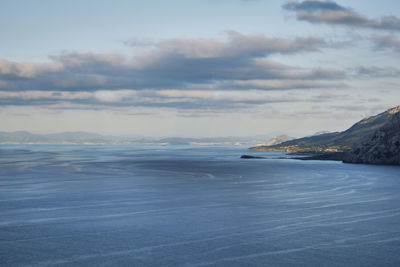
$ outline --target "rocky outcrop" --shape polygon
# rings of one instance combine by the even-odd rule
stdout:
[[[241,158],[242,159],[265,159],[265,157],[257,156],[246,155],[242,155]]]
[[[360,163],[377,164],[400,165],[400,106],[388,111],[391,116],[385,124],[380,128],[368,139],[362,142],[362,144],[357,146],[344,155],[343,162],[348,163]]]

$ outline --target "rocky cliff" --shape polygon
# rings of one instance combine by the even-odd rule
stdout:
[[[381,127],[370,137],[344,155],[343,162],[350,163],[357,163],[380,164],[400,165],[400,106],[387,111],[391,115],[386,123]]]

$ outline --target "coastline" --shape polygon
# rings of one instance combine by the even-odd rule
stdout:
[[[346,152],[324,152],[320,153],[288,153],[288,155],[293,155],[298,157],[293,157],[290,159],[305,160],[326,160],[339,161],[343,161],[343,160],[345,153]]]

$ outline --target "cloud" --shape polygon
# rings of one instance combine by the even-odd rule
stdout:
[[[361,66],[355,69],[355,76],[357,77],[361,76],[370,78],[371,77],[399,77],[400,75],[400,70],[396,68],[392,67],[388,67],[368,66]]]
[[[227,58],[246,58],[263,57],[272,54],[287,54],[303,52],[312,52],[319,51],[321,49],[332,45],[320,38],[312,37],[289,39],[268,37],[262,34],[245,35],[235,31],[225,31],[227,41],[222,41],[210,39],[172,39],[161,41],[153,45],[156,49],[153,59],[162,58],[179,57],[187,59]],[[141,60],[145,59],[147,62],[150,51],[142,50],[138,55],[135,63],[140,65]]]
[[[0,59],[0,74],[3,78],[8,77],[14,77],[27,78],[32,77],[35,73],[35,68],[33,63],[19,63],[19,64],[7,61],[8,60]]]
[[[370,29],[381,30],[400,31],[400,19],[395,16],[384,16],[378,19],[370,19],[349,8],[341,6],[335,2],[331,1],[324,1],[311,0],[307,1],[292,1],[288,2],[282,6],[285,10],[296,12],[296,16],[298,20],[306,21],[312,23],[321,23],[335,25],[343,25],[351,27],[368,28]]]
[[[193,90],[188,91],[178,90],[161,90],[163,91],[158,91],[157,94],[164,97],[175,98],[189,97],[193,97],[202,99],[206,99],[211,98],[214,96],[214,92],[209,91]]]
[[[92,94],[88,92],[62,92],[40,91],[28,91],[18,92],[0,91],[0,99],[4,99],[17,98],[25,100],[49,99],[60,100],[69,100],[86,99],[91,98]]]
[[[395,36],[391,35],[377,35],[372,37],[372,41],[373,41],[375,45],[375,49],[379,50],[383,50],[388,49],[398,52],[400,52],[400,39],[397,39]]]
[[[178,111],[189,111],[184,114],[198,113],[202,110],[221,112],[249,109],[272,103],[281,103],[302,101],[301,99],[284,95],[286,90],[341,87],[345,86],[342,81],[347,77],[343,71],[331,69],[316,68],[312,69],[286,65],[270,59],[271,55],[320,52],[324,48],[338,48],[337,44],[320,38],[312,37],[287,39],[266,36],[262,34],[245,35],[229,30],[223,40],[209,39],[170,39],[157,42],[126,43],[132,47],[133,55],[129,57],[117,54],[64,52],[49,57],[49,62],[44,63],[0,61],[0,106],[38,106],[53,110],[72,109],[90,109],[95,110],[106,109],[116,111],[138,109],[174,109]]]
[[[28,62],[12,62],[5,60],[0,60],[0,89],[11,91],[30,91],[34,90],[61,91],[82,91],[121,90],[125,89],[134,90],[189,89],[236,89],[245,90],[244,83],[251,80],[271,80],[270,85],[282,79],[281,85],[287,80],[305,80],[304,82],[286,82],[286,86],[262,86],[258,89],[288,89],[299,88],[298,83],[307,84],[306,80],[328,80],[340,79],[344,78],[344,72],[320,69],[306,69],[284,65],[269,59],[270,55],[318,52],[325,48],[337,48],[337,44],[314,37],[298,38],[290,39],[270,37],[261,34],[245,35],[232,31],[228,31],[225,40],[205,39],[172,39],[160,41],[149,46],[133,47],[135,54],[131,57],[114,54],[64,52],[50,57],[50,62],[39,64]],[[243,81],[239,87],[237,81]],[[323,86],[322,82],[318,83]]]
[[[0,79],[6,80],[10,80],[27,79],[36,77],[39,73],[48,72],[48,73],[53,72],[61,71],[63,69],[63,65],[57,62],[37,64],[30,62],[21,62],[17,63],[8,61],[4,59],[0,59]]]
[[[348,11],[348,9],[341,6],[334,2],[328,1],[314,1],[310,0],[312,1],[294,2],[289,2],[283,5],[284,8],[288,10],[295,11],[315,12],[328,11]]]
[[[101,102],[112,103],[121,102],[125,100],[125,99],[129,99],[134,97],[137,95],[136,91],[130,90],[109,91],[106,90],[102,90],[98,91],[95,91],[93,95],[95,99]]]
[[[88,92],[71,92],[49,91],[24,91],[16,92],[4,91],[0,91],[0,106],[40,106],[58,103],[87,103],[93,96],[93,94]]]
[[[330,84],[312,81],[304,80],[252,80],[240,81],[235,81],[236,87],[256,89],[273,90],[297,89],[321,88],[334,87],[338,86],[338,84]],[[341,84],[339,85],[342,87],[345,85]]]
[[[348,97],[347,95],[341,94],[334,94],[327,92],[323,92],[318,95],[310,99],[310,101],[318,103],[325,102],[333,101],[337,100],[341,100],[342,101],[347,99]]]
[[[369,105],[365,105],[365,103],[357,104],[352,103],[354,104],[350,105],[332,105],[328,107],[332,110],[342,111],[359,112],[364,115],[363,117],[374,115],[375,115],[392,107],[389,105],[383,104]]]
[[[117,111],[145,108],[172,108],[176,110],[212,110],[220,112],[228,110],[241,110],[271,103],[277,103],[296,102],[301,101],[301,99],[279,92],[269,92],[257,90],[239,91],[228,91],[224,90],[214,91],[190,90],[113,90],[109,91],[105,90],[100,91],[88,92],[31,91],[15,92],[0,91],[0,106],[39,106],[54,110],[70,109],[87,110],[98,110],[105,109]]]

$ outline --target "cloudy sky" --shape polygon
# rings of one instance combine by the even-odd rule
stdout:
[[[400,104],[400,2],[393,0],[367,1],[358,0],[336,1],[220,0],[183,1],[176,0],[162,1],[148,0],[144,1],[70,0],[0,1],[0,131],[26,130],[37,133],[72,131],[84,131],[118,135],[163,136],[246,136],[284,133],[294,136],[301,136],[324,130],[344,130],[360,119]]]

